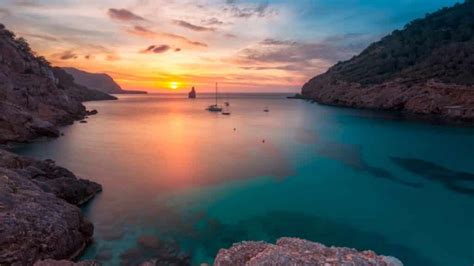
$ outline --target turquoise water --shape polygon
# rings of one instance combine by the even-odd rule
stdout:
[[[76,124],[63,129],[65,136],[58,139],[17,147],[15,152],[40,158],[51,158],[81,176],[101,183],[105,190],[84,208],[86,215],[95,225],[95,240],[82,259],[99,258],[107,265],[134,263],[158,255],[152,250],[145,250],[136,242],[145,235],[190,255],[194,264],[211,263],[219,248],[229,247],[231,243],[244,240],[273,240],[284,236],[301,237],[326,244],[374,250],[378,253],[399,257],[406,265],[472,265],[474,261],[474,129],[435,125],[421,122],[405,121],[387,114],[322,106],[301,101],[285,99],[284,95],[230,95],[231,117],[209,113],[203,109],[213,102],[211,98],[189,100],[177,95],[120,96],[119,102],[87,102],[88,109],[99,109],[99,115],[91,117],[88,124]],[[269,114],[261,111],[267,106],[270,110]]]

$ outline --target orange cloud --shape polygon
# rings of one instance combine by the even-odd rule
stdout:
[[[164,53],[171,49],[172,48],[168,45],[151,45],[146,49],[141,51],[141,53]]]
[[[211,27],[205,27],[192,24],[186,21],[180,20],[173,20],[173,22],[174,24],[187,29],[200,32],[211,31],[211,32],[216,31],[216,29]]]
[[[110,8],[108,11],[108,13],[109,17],[116,20],[125,21],[140,21],[140,20],[144,21],[145,19],[142,17],[137,15],[126,9],[118,9]]]
[[[208,47],[208,45],[204,43],[196,41],[193,41],[183,36],[170,33],[162,32],[156,32],[149,29],[143,26],[135,26],[132,28],[127,30],[128,33],[134,35],[149,39],[166,38],[178,41],[184,44],[185,44],[196,47],[204,47],[204,48]]]

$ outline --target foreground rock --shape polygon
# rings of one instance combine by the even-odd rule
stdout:
[[[429,117],[451,121],[456,121],[474,124],[474,30],[474,1],[466,1],[462,4],[458,4],[451,8],[445,8],[426,17],[409,23],[403,30],[396,30],[390,35],[371,45],[359,55],[347,61],[339,63],[332,67],[324,74],[317,76],[306,83],[302,89],[303,98],[313,99],[324,104],[345,106],[352,107],[402,111],[408,113],[425,115]]]
[[[86,109],[80,102],[94,100],[106,100],[115,99],[115,97],[75,84],[72,76],[58,68],[52,68],[44,58],[36,56],[31,50],[28,44],[24,39],[15,37],[14,33],[6,29],[0,23],[0,144],[11,141],[16,142],[25,142],[40,136],[58,136],[57,126],[69,124],[76,120],[81,119],[86,115]]]
[[[45,259],[71,259],[80,254],[93,237],[93,225],[84,218],[80,209],[76,206],[85,203],[101,190],[101,186],[93,182],[78,178],[68,170],[58,166],[51,160],[39,161],[22,157],[0,150],[0,265],[31,265],[37,261]]]
[[[403,264],[396,258],[384,256],[379,256],[371,251],[366,251],[360,252],[353,249],[345,248],[327,247],[318,243],[312,242],[305,240],[293,238],[280,238],[275,245],[262,242],[245,242],[234,244],[230,249],[221,249],[215,259],[214,266],[233,266],[246,265],[250,266],[265,265],[309,265],[334,266],[338,265],[377,266],[402,266]]]

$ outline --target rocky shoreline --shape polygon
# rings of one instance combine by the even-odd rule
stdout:
[[[97,183],[76,177],[72,172],[55,164],[52,160],[41,161],[16,155],[0,149],[0,265],[32,265],[37,261],[45,259],[73,259],[80,255],[92,240],[94,226],[86,220],[78,206],[88,201],[101,191],[102,187]],[[84,87],[74,83],[74,79],[61,68],[53,67],[43,58],[34,54],[25,39],[20,38],[0,24],[0,144],[30,142],[39,137],[60,137],[59,127],[63,126],[97,113],[97,111],[87,111],[82,102],[93,100],[112,100],[116,98],[107,94]]]
[[[422,83],[414,83],[399,80],[371,86],[363,86],[357,83],[349,83],[341,81],[333,81],[329,82],[318,79],[314,79],[305,84],[302,90],[302,97],[294,98],[312,100],[320,104],[361,109],[366,109],[401,112],[412,116],[445,122],[467,125],[474,125],[474,87],[468,86],[440,83],[433,80]]]
[[[0,149],[0,265],[31,265],[36,261],[49,258],[60,259],[73,259],[79,255],[92,240],[93,230],[93,225],[85,219],[78,206],[86,202],[103,189],[99,184],[77,177],[67,169],[57,166],[53,160],[40,161],[15,155]]]

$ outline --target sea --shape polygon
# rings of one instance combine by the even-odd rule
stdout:
[[[170,261],[174,256],[189,257],[192,265],[211,264],[219,249],[231,247],[233,243],[246,240],[275,242],[279,237],[298,237],[322,243],[328,246],[340,246],[373,251],[398,258],[406,265],[465,266],[474,264],[474,128],[437,124],[430,121],[408,119],[400,114],[324,106],[306,101],[287,99],[288,94],[229,94],[220,98],[219,103],[229,102],[229,116],[205,111],[215,100],[212,94],[200,94],[197,99],[188,99],[184,94],[151,94],[147,95],[120,95],[117,101],[86,102],[87,109],[97,109],[99,114],[88,118],[88,123],[76,123],[61,129],[65,136],[14,147],[13,152],[40,159],[52,159],[80,176],[102,184],[103,192],[82,208],[86,216],[95,226],[94,240],[80,259],[97,259],[105,265],[135,264],[154,257]]]

